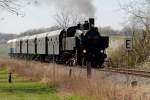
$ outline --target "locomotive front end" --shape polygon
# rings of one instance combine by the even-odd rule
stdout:
[[[96,67],[95,68],[99,66],[100,67],[102,67],[102,63],[103,64],[105,59],[107,56],[105,52],[105,49],[108,48],[109,41],[109,37],[107,37],[101,36],[99,32],[98,33],[98,28],[94,26],[94,19],[90,19],[89,22],[89,29],[86,33],[83,39],[83,43],[84,47],[83,53],[85,53],[85,56],[86,62],[90,62],[92,67]]]

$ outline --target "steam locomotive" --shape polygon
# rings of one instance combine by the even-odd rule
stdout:
[[[9,56],[13,58],[19,58],[19,59],[23,58],[31,60],[35,60],[46,61],[50,62],[54,61],[57,63],[74,65],[72,64],[84,65],[86,65],[86,62],[90,62],[92,67],[101,67],[104,62],[104,61],[107,56],[105,52],[106,48],[108,48],[109,41],[109,37],[105,36],[101,36],[99,32],[98,33],[98,28],[94,26],[94,18],[90,18],[89,21],[85,21],[83,24],[79,24],[75,26],[72,26],[66,29],[53,31],[39,34],[31,36],[27,36],[14,39],[8,41],[9,51]]]

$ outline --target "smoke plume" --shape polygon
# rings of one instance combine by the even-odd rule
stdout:
[[[95,13],[95,8],[93,2],[95,0],[35,0],[37,4],[38,2],[41,3],[45,2],[45,4],[47,4],[49,6],[53,6],[57,9],[61,9],[66,10],[69,12],[73,12],[72,11],[76,13],[76,14],[80,14],[84,15],[88,17],[94,17]]]

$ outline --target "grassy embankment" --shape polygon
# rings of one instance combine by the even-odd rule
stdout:
[[[13,80],[14,80],[13,84],[8,84],[6,79],[2,84],[2,86],[0,86],[0,90],[6,90],[2,92],[0,92],[0,97],[6,97],[10,98],[7,100],[12,100],[18,98],[18,100],[48,100],[149,100],[150,93],[149,86],[145,86],[145,87],[141,86],[133,87],[125,85],[120,85],[114,84],[108,80],[102,79],[97,79],[94,77],[98,77],[93,72],[94,78],[92,76],[91,79],[87,79],[85,73],[80,71],[80,69],[75,71],[73,69],[71,78],[68,76],[69,72],[68,68],[61,65],[46,64],[35,62],[17,60],[13,60],[6,58],[0,58],[0,66],[7,66],[7,67],[12,73],[16,73],[19,77],[22,77],[20,81],[16,80],[20,79],[15,76]],[[28,81],[21,81],[23,78],[28,79]],[[29,89],[28,92],[26,88],[27,88],[31,88],[31,92]],[[6,72],[2,72],[6,74],[6,78],[7,76]],[[79,95],[77,96],[71,96],[73,95]],[[53,83],[54,85],[50,84]],[[2,89],[5,88],[6,86],[6,89]],[[55,69],[55,74],[54,72]],[[34,82],[37,81],[39,82]]]
[[[80,100],[84,99],[84,98],[77,96],[67,96],[65,97],[57,94],[58,92],[56,86],[55,86],[52,84],[51,83],[47,84],[42,82],[30,80],[26,79],[15,74],[12,74],[12,83],[8,83],[8,75],[9,71],[5,68],[0,68],[0,100]]]
[[[8,51],[7,46],[5,43],[1,43],[0,46],[0,55],[3,56],[7,56],[8,55]]]

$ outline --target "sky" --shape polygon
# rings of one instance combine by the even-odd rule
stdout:
[[[17,34],[21,32],[23,32],[30,29],[34,29],[50,27],[55,25],[56,23],[54,19],[54,16],[56,11],[54,7],[44,6],[36,6],[31,5],[21,8],[21,12],[26,16],[18,16],[14,14],[9,13],[4,10],[0,10],[0,32],[5,33],[12,33]],[[122,0],[94,0],[93,3],[95,7],[96,11],[95,16],[96,21],[96,25],[102,27],[110,26],[114,29],[120,30],[123,27],[122,24],[125,20],[125,13],[120,10],[120,4],[119,6],[120,1],[124,1]],[[125,1],[120,3],[122,4],[127,3],[130,1],[128,0],[123,0]]]

